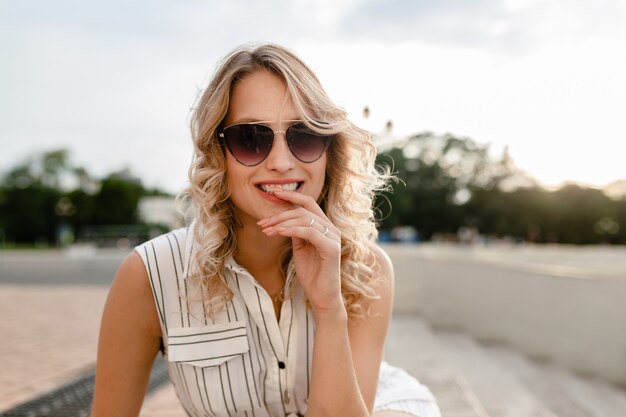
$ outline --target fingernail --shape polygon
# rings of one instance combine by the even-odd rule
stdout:
[[[266,227],[268,228],[264,228],[262,231],[267,234],[267,233],[271,233],[274,229],[273,227]]]

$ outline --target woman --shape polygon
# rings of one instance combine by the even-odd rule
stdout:
[[[274,44],[235,50],[221,64],[198,103],[192,118],[192,134],[195,149],[187,195],[190,206],[190,226],[167,234],[141,245],[122,263],[112,287],[103,316],[99,346],[96,385],[92,416],[138,416],[154,356],[162,350],[168,361],[170,376],[182,405],[190,416],[404,416],[408,415],[439,416],[439,412],[430,391],[399,369],[381,363],[384,341],[392,309],[393,271],[388,257],[373,243],[376,236],[372,207],[373,194],[384,186],[386,177],[374,169],[375,150],[366,133],[346,121],[345,113],[330,101],[312,71],[292,53]]]

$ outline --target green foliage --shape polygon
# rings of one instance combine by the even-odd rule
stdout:
[[[128,171],[114,173],[101,180],[93,179],[84,168],[72,166],[69,161],[69,154],[67,150],[56,150],[42,154],[38,158],[16,166],[6,174],[0,188],[0,242],[27,243],[37,242],[53,245],[61,240],[63,230],[69,227],[77,237],[85,230],[93,226],[114,225],[136,225],[141,223],[138,217],[138,202],[145,195],[167,195],[159,190],[146,190],[138,179],[132,177]],[[69,188],[64,183],[73,184]]]
[[[460,228],[472,228],[482,235],[500,237],[508,236],[518,240],[580,244],[608,243],[615,244],[626,244],[626,200],[612,200],[600,190],[570,185],[555,191],[549,191],[539,187],[524,173],[512,165],[505,155],[499,162],[490,159],[487,146],[477,144],[470,139],[449,135],[437,136],[430,133],[423,133],[409,138],[398,146],[379,154],[378,163],[390,165],[399,181],[392,184],[392,191],[379,195],[375,203],[380,211],[380,228],[390,230],[398,226],[413,226],[423,239],[430,239],[437,235],[455,236]]]
[[[609,198],[600,190],[585,188],[574,185],[570,185],[555,191],[548,191],[539,187],[520,189],[507,192],[497,189],[486,190],[476,189],[466,207],[467,211],[481,232],[498,236],[511,235],[535,242],[548,243],[594,244],[599,243],[626,244],[626,230],[622,225],[626,225],[626,201],[616,201]]]
[[[138,216],[137,209],[140,198],[144,195],[144,189],[140,182],[136,182],[113,175],[102,180],[100,190],[94,197],[95,206],[93,223],[98,225],[111,224],[133,224],[138,222]]]
[[[59,224],[54,213],[54,208],[61,194],[57,190],[38,184],[34,184],[29,187],[22,188],[18,187],[0,187],[0,226],[6,239],[17,242],[54,242],[56,229]]]
[[[393,191],[383,193],[376,199],[376,206],[380,207],[381,215],[380,227],[385,230],[398,226],[413,226],[418,230],[422,238],[429,239],[436,233],[455,233],[462,224],[463,210],[455,201],[459,192],[474,184],[484,180],[487,163],[487,148],[479,146],[469,139],[459,138],[451,135],[437,136],[430,133],[423,133],[412,137],[399,146],[379,154],[377,163],[390,165],[394,173],[400,181],[392,185]]]

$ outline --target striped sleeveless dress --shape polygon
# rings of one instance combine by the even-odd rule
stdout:
[[[167,361],[169,374],[177,395],[186,413],[194,417],[297,417],[306,415],[310,379],[315,328],[313,317],[306,305],[304,291],[294,280],[293,274],[288,274],[286,288],[292,288],[281,307],[280,321],[276,319],[271,298],[249,273],[231,258],[226,262],[225,280],[235,295],[224,309],[212,317],[206,317],[203,308],[202,293],[195,291],[186,278],[193,272],[193,237],[191,227],[178,229],[151,240],[135,248],[146,268],[159,318],[163,342],[163,353]],[[382,362],[375,406],[375,410],[396,410],[423,417],[440,417],[439,411],[430,390],[400,369]]]

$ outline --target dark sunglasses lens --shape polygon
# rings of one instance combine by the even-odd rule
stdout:
[[[269,154],[272,147],[274,133],[268,126],[249,124],[243,124],[241,125],[234,125],[223,130],[225,144],[229,151],[236,160],[241,163],[249,166],[256,165],[263,161]]]
[[[322,135],[313,131],[303,123],[298,123],[291,126],[287,131],[287,142],[291,151],[300,161],[309,163],[317,160],[321,157],[328,147],[331,137],[327,135]]]

